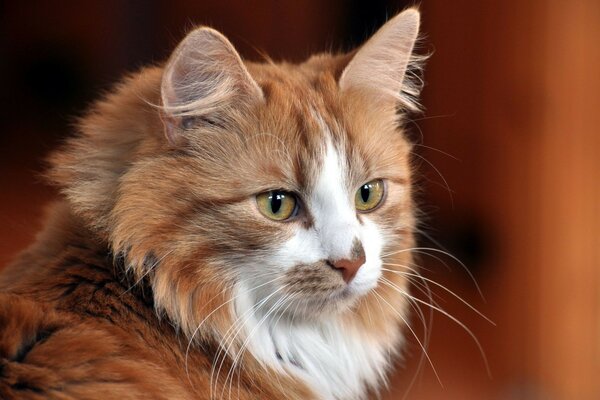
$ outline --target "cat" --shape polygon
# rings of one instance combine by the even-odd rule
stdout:
[[[50,157],[49,179],[60,188],[62,198],[49,208],[46,224],[33,245],[0,274],[0,399],[221,399],[354,399],[377,395],[386,382],[386,374],[401,349],[408,316],[408,280],[414,244],[415,208],[412,193],[411,143],[406,139],[403,124],[408,111],[416,110],[419,87],[409,73],[419,67],[419,57],[413,54],[421,20],[418,10],[412,7],[390,19],[364,45],[347,54],[318,54],[299,64],[243,61],[230,42],[219,32],[202,26],[187,34],[163,66],[146,68],[124,80],[79,121],[78,132]]]

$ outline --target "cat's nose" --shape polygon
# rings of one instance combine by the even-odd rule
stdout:
[[[362,265],[365,263],[366,259],[365,253],[362,244],[357,240],[356,240],[351,251],[351,257],[349,258],[333,260],[331,262],[334,268],[341,270],[342,276],[346,283],[350,283]]]

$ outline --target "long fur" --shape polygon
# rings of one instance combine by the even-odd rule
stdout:
[[[359,50],[348,55],[315,55],[300,65],[243,63],[227,39],[205,27],[191,33],[164,66],[147,68],[125,79],[80,121],[78,133],[50,158],[49,179],[59,187],[64,198],[50,209],[48,223],[34,244],[0,275],[0,398],[136,398],[342,399],[361,398],[378,391],[385,380],[391,354],[396,354],[403,340],[400,327],[406,323],[407,299],[397,289],[376,284],[381,277],[406,292],[406,278],[380,269],[383,260],[411,269],[414,222],[410,150],[396,110],[417,108],[405,94],[418,94],[405,72],[414,69],[412,51],[418,28],[418,12],[411,9],[395,18]],[[268,220],[256,209],[255,195],[273,188],[293,192],[301,199],[303,210],[297,219],[284,223]],[[353,193],[364,183],[377,178],[385,179],[387,194],[381,207],[369,214],[356,213]],[[346,284],[328,260],[346,258],[358,240],[368,256],[352,282]],[[393,40],[400,41],[395,58],[384,51]]]

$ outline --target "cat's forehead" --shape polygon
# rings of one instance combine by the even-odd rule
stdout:
[[[396,124],[387,123],[376,111],[366,112],[361,101],[341,94],[337,82],[338,74],[331,63],[322,62],[297,65],[277,64],[249,65],[250,72],[263,91],[264,99],[249,115],[236,117],[232,131],[226,132],[221,131],[209,136],[199,133],[194,140],[199,145],[196,160],[202,170],[197,176],[214,177],[231,185],[220,188],[220,193],[242,194],[247,195],[278,188],[309,194],[317,184],[329,158],[334,157],[340,165],[340,176],[336,178],[344,182],[348,190],[352,191],[354,187],[374,178],[404,179],[409,175],[408,164],[408,155],[410,148]]]
[[[342,94],[338,85],[339,76],[346,62],[343,57],[329,56],[317,56],[300,65],[278,64],[255,66],[250,70],[263,91],[264,101],[258,112],[257,129],[277,137],[279,143],[291,157],[295,158],[294,167],[301,169],[307,180],[315,180],[328,155],[333,149],[345,166],[349,181],[359,181],[378,175],[397,175],[406,169],[407,156],[411,146],[405,139],[396,121],[391,121],[372,107],[368,107],[358,98]]]
[[[318,155],[327,143],[333,142],[338,147],[343,147],[351,132],[352,121],[348,119],[342,105],[336,80],[338,74],[331,62],[316,62],[312,59],[301,65],[284,64],[265,64],[249,68],[262,91],[264,98],[257,111],[256,129],[278,136],[286,145],[288,150]]]

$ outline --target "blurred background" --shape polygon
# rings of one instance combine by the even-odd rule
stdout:
[[[600,399],[600,80],[600,2],[593,0],[466,1],[422,0],[424,38],[420,52],[433,54],[427,65],[422,100],[426,110],[408,125],[416,145],[415,159],[422,175],[418,200],[424,215],[422,245],[446,250],[464,262],[466,270],[450,257],[430,252],[420,258],[424,276],[450,288],[495,322],[495,327],[433,283],[434,300],[472,331],[485,351],[484,357],[467,331],[446,316],[436,312],[429,327],[431,339],[427,350],[439,379],[429,363],[419,364],[422,351],[411,337],[405,361],[399,363],[383,399]],[[223,31],[246,58],[258,60],[260,50],[278,59],[300,61],[315,51],[346,50],[358,45],[389,17],[413,2],[400,1],[312,0],[196,1],[168,0],[126,1],[54,1],[0,1],[0,187],[0,267],[30,242],[40,226],[43,206],[57,194],[42,181],[43,159],[70,131],[74,118],[125,73],[164,59],[191,26],[205,23]],[[415,314],[412,321],[419,335],[427,334]],[[475,277],[483,293],[483,300],[469,274]]]

